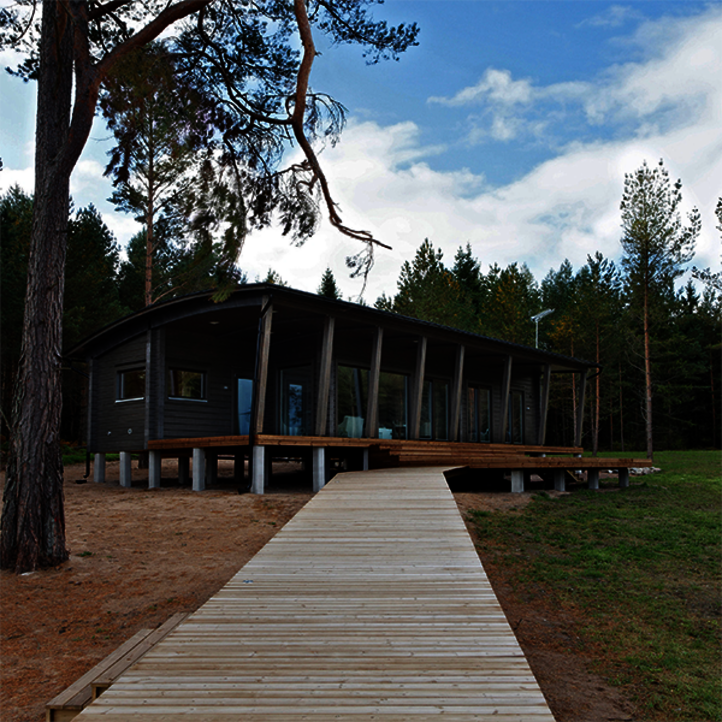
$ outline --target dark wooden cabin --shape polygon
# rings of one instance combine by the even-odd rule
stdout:
[[[553,452],[581,452],[581,448],[553,449],[544,444],[551,373],[577,374],[582,404],[586,375],[593,365],[583,361],[349,303],[274,285],[258,284],[241,287],[222,303],[213,303],[210,293],[196,294],[152,306],[104,328],[70,351],[68,357],[86,362],[89,370],[88,448],[95,456],[95,479],[104,478],[105,453],[121,452],[121,484],[130,484],[130,453],[150,452],[149,485],[159,485],[161,456],[178,456],[181,477],[189,477],[188,457],[193,456],[193,488],[202,489],[219,453],[233,453],[238,461],[251,459],[253,490],[261,494],[270,452],[312,455],[316,490],[326,482],[330,458],[365,467],[397,463],[434,463],[511,465],[510,458],[542,458]],[[581,444],[581,421],[576,428],[576,448]]]

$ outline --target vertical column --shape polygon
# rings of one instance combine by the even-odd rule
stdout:
[[[160,488],[161,480],[161,474],[162,458],[160,452],[156,450],[149,450],[149,467],[148,488],[152,489],[156,488]]]
[[[188,456],[183,456],[178,458],[178,481],[180,486],[188,486],[190,479],[190,460]]]
[[[618,468],[618,479],[620,488],[629,488],[629,468]]]
[[[378,326],[373,342],[371,360],[368,381],[368,389],[367,410],[364,431],[364,437],[369,438],[374,438],[378,436],[378,398],[381,358],[383,338],[383,329]]]
[[[120,451],[120,485],[126,488],[130,488],[132,484],[131,465],[131,456],[130,452]]]
[[[504,367],[501,395],[502,411],[502,422],[500,432],[497,432],[497,442],[502,443],[506,442],[509,420],[509,400],[512,370],[512,356],[507,356]]]
[[[362,464],[362,470],[366,471],[369,470],[369,451],[368,447],[363,449]]]
[[[253,446],[251,452],[251,492],[255,494],[264,494],[265,472],[265,447],[261,446]]]
[[[580,375],[580,386],[578,398],[577,417],[577,424],[575,432],[575,438],[574,445],[578,447],[581,446],[583,423],[585,399],[587,372],[586,368]]]
[[[204,448],[194,448],[193,452],[192,485],[193,491],[203,491],[205,488],[206,464],[206,454]]]
[[[421,336],[418,341],[416,364],[413,390],[408,438],[413,439],[419,439],[420,433],[421,413],[423,397],[427,343],[427,337]]]
[[[94,482],[101,483],[105,482],[106,460],[106,453],[97,453],[94,455],[93,478]]]
[[[259,322],[256,357],[255,380],[253,387],[253,398],[250,429],[250,433],[254,435],[262,433],[264,420],[266,394],[273,308],[271,297],[264,296],[262,300],[263,305]]]
[[[462,385],[465,351],[465,347],[460,344],[457,348],[456,359],[452,390],[449,437],[451,441],[459,441],[460,422],[462,403]]]
[[[319,371],[319,377],[316,409],[315,430],[315,436],[325,436],[327,431],[327,422],[330,386],[333,343],[335,320],[333,317],[325,317]]]
[[[524,491],[524,471],[520,469],[515,469],[511,471],[511,489],[512,493],[520,493]]]
[[[591,468],[587,470],[587,483],[588,489],[595,490],[599,489],[599,468]]]
[[[551,364],[545,364],[543,373],[539,415],[538,444],[543,446],[545,443],[550,390],[551,368]]]
[[[565,491],[566,471],[565,469],[554,469],[554,489],[557,491]]]
[[[314,493],[318,492],[325,486],[326,482],[325,453],[325,447],[312,447],[312,459],[313,491]]]

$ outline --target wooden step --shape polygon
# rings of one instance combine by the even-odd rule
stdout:
[[[109,687],[115,680],[150,649],[162,639],[186,617],[187,613],[177,613],[156,629],[143,629],[138,632],[72,684],[46,704],[46,722],[67,722],[73,719],[94,699],[105,689]]]

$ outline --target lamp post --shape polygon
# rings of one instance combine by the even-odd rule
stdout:
[[[547,309],[531,317],[531,320],[535,322],[536,326],[536,348],[538,348],[539,334],[538,335],[539,327],[539,321],[550,314],[554,312],[554,309]]]

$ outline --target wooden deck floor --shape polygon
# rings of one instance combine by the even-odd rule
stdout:
[[[552,716],[485,575],[452,496],[440,471],[426,468],[347,473],[337,477],[309,502],[223,589],[183,623],[81,714],[81,719],[99,718],[97,722],[195,720],[207,722],[305,720],[398,722],[430,719],[520,722],[554,722]]]

